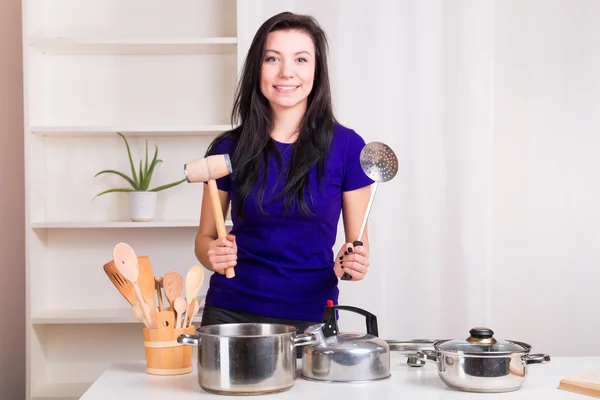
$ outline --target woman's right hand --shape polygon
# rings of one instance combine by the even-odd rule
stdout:
[[[215,240],[210,243],[207,255],[213,271],[214,271],[220,274],[224,274],[226,268],[233,267],[237,264],[237,247],[234,235],[230,234],[225,238],[220,238]]]

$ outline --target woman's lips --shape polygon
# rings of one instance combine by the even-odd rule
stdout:
[[[300,87],[297,85],[273,85],[274,89],[279,93],[291,93],[297,90]]]

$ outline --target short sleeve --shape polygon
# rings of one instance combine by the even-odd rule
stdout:
[[[372,184],[374,181],[365,174],[360,164],[360,154],[366,143],[362,137],[354,131],[350,131],[347,144],[342,187],[342,191],[352,191]]]
[[[231,158],[234,147],[234,143],[233,139],[227,138],[217,141],[207,155],[208,156],[213,155],[228,154]],[[227,176],[217,179],[216,182],[218,189],[222,191],[229,192],[231,191],[231,176],[227,174]]]

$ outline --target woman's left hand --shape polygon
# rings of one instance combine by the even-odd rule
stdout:
[[[346,271],[352,278],[352,280],[357,281],[362,280],[366,274],[370,265],[368,252],[366,248],[362,246],[353,247],[352,243],[345,243],[337,254],[334,267],[335,273],[338,278],[341,278]]]

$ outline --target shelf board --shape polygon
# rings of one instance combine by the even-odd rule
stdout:
[[[158,221],[144,222],[122,221],[99,221],[77,222],[63,222],[59,221],[49,222],[35,222],[30,225],[34,229],[84,229],[113,228],[179,228],[192,227],[197,228],[199,224],[199,220],[174,220],[172,221]],[[228,227],[232,226],[232,220],[226,220],[224,224]]]
[[[58,37],[54,38],[40,37],[32,37],[28,39],[28,44],[38,49],[44,53],[53,54],[93,54],[97,55],[116,54],[192,54],[215,53],[236,53],[237,37],[183,38],[101,38],[97,39],[79,38],[68,38]]]
[[[131,308],[123,309],[109,309],[87,310],[47,310],[32,317],[30,322],[34,325],[63,325],[94,324],[142,324],[135,319]],[[203,308],[202,307],[197,315],[193,317],[193,322],[200,322]]]
[[[32,394],[32,400],[72,400],[79,399],[92,385],[92,383],[57,383],[55,384],[49,384],[42,387]]]
[[[210,136],[232,129],[231,125],[182,126],[89,126],[55,126],[50,125],[46,126],[32,126],[30,129],[31,133],[44,136],[82,136],[86,137],[97,136],[116,136],[117,131],[127,136]]]

